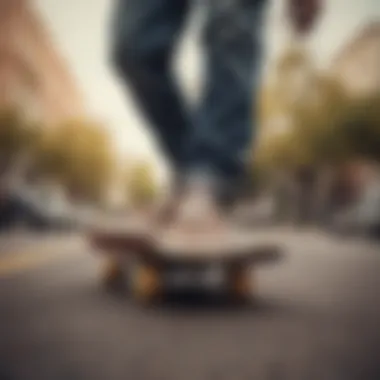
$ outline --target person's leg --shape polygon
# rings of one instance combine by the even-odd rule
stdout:
[[[195,120],[195,131],[189,157],[190,170],[210,173],[216,177],[219,189],[223,189],[224,195],[228,195],[240,182],[244,177],[249,154],[253,147],[253,139],[256,127],[256,97],[260,84],[260,71],[262,56],[264,11],[267,0],[207,0],[208,16],[204,34],[204,45],[206,52],[206,81],[203,96],[198,114]]]
[[[171,74],[171,58],[188,10],[188,0],[118,0],[113,27],[113,36],[114,40],[112,56],[113,62],[121,76],[127,83],[144,114],[150,123],[166,155],[176,169],[181,169],[183,149],[182,145],[189,128],[187,116],[182,102]]]
[[[249,154],[253,146],[253,137],[256,126],[256,98],[260,82],[260,70],[262,54],[264,10],[267,0],[206,0],[208,16],[204,36],[204,43],[206,51],[206,78],[203,95],[198,112],[194,120],[194,124],[187,154],[188,191],[179,209],[177,225],[182,230],[194,229],[211,237],[213,232],[227,232],[228,223],[219,201],[233,197],[237,187],[245,178]]]

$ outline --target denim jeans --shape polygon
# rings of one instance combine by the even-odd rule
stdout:
[[[132,90],[134,96],[158,138],[163,150],[175,168],[183,173],[208,173],[226,188],[236,183],[244,176],[248,157],[252,147],[254,134],[256,127],[256,96],[260,80],[260,70],[262,54],[262,36],[265,4],[268,0],[200,0],[207,15],[202,37],[206,57],[205,81],[201,98],[198,105],[193,110],[186,107],[171,70],[172,58],[185,21],[194,0],[118,0],[113,27],[113,41],[112,60],[119,74]]]

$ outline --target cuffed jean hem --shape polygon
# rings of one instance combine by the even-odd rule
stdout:
[[[219,205],[233,204],[238,195],[242,182],[240,178],[229,177],[218,175],[216,171],[208,167],[199,167],[195,169],[193,168],[178,176],[186,188],[198,188],[207,190]]]

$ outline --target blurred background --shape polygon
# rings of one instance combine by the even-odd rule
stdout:
[[[108,30],[113,2],[102,0],[77,2],[1,0],[1,69],[1,180],[3,190],[12,183],[12,196],[30,193],[43,197],[45,205],[62,203],[79,208],[103,207],[126,211],[131,202],[147,201],[158,194],[167,177],[165,162],[141,116],[135,108],[128,92],[115,79],[108,61],[109,39]],[[325,12],[312,36],[306,41],[298,41],[291,34],[284,16],[283,1],[272,1],[265,34],[267,52],[259,104],[258,139],[253,143],[250,178],[243,193],[262,200],[262,208],[273,221],[325,223],[337,220],[346,227],[358,224],[358,213],[348,209],[368,195],[368,187],[376,186],[376,164],[379,157],[379,120],[378,107],[380,87],[379,6],[376,1],[367,0],[361,3],[336,0],[326,4]],[[197,45],[202,3],[191,16],[177,60],[178,77],[189,96],[189,101],[196,101],[202,82],[202,54]],[[6,226],[20,218],[12,211],[3,211],[0,223]],[[14,202],[21,213],[23,207]]]
[[[300,41],[293,37],[284,16],[284,1],[275,0],[271,3],[265,35],[267,52],[258,104],[259,110],[258,133],[252,149],[248,180],[242,189],[241,211],[236,219],[277,239],[290,253],[290,263],[262,275],[264,304],[257,314],[235,315],[231,318],[206,314],[194,323],[182,315],[152,317],[94,294],[97,265],[79,239],[81,222],[97,220],[105,224],[120,220],[135,205],[147,205],[162,193],[167,176],[166,163],[125,89],[115,78],[108,61],[108,29],[113,2],[108,0],[0,0],[0,370],[10,371],[19,379],[62,379],[81,366],[77,363],[103,363],[101,369],[78,369],[77,378],[123,378],[130,373],[128,364],[149,356],[159,368],[143,378],[154,378],[162,370],[165,378],[186,379],[194,369],[197,378],[208,378],[211,366],[218,373],[228,352],[235,350],[243,355],[231,363],[233,373],[258,379],[311,379],[307,372],[311,367],[318,379],[378,379],[380,338],[377,320],[380,315],[377,296],[380,275],[380,248],[374,240],[380,236],[380,6],[379,0],[326,0],[324,13],[310,38]],[[188,93],[190,103],[197,100],[202,82],[202,53],[197,46],[201,8],[194,8],[176,63],[179,80]],[[197,343],[208,349],[210,364],[197,358]],[[276,346],[294,344],[294,357],[287,355]],[[190,344],[177,352],[174,348],[179,336]],[[43,362],[51,347],[53,360],[47,370]],[[185,357],[183,365],[171,364],[171,358]],[[223,331],[219,334],[211,328],[218,320]],[[248,352],[257,352],[258,360],[252,363]],[[322,374],[325,367],[340,375]],[[70,356],[67,350],[78,345]]]

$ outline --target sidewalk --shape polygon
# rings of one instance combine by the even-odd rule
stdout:
[[[9,231],[1,231],[0,234],[0,255],[4,255],[3,254],[12,250],[17,247],[21,247],[27,244],[30,240],[25,233],[18,230],[11,230]]]
[[[35,250],[36,247],[43,245],[44,247],[53,245],[56,246],[63,245],[68,246],[73,243],[77,244],[80,237],[74,233],[38,233],[26,230],[19,229],[14,231],[0,233],[0,255],[3,256],[12,253],[28,250]]]

